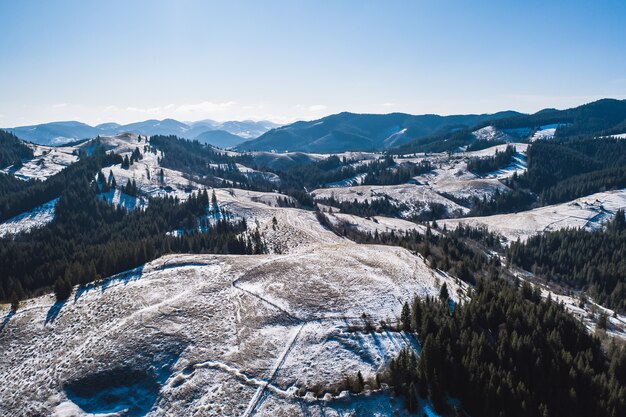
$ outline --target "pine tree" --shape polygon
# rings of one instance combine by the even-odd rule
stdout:
[[[71,295],[72,287],[71,283],[69,281],[67,276],[60,277],[55,281],[54,288],[54,292],[57,300],[59,301],[66,300]]]
[[[449,297],[449,293],[447,288],[447,284],[444,282],[440,290],[439,297],[439,299],[443,302],[444,302],[448,301]]]
[[[401,315],[400,320],[401,318],[402,329],[405,331],[410,332],[411,330],[411,313],[410,308],[408,302],[405,302],[402,308]]]

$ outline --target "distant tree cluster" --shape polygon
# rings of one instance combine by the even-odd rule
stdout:
[[[463,129],[443,134],[435,134],[427,137],[421,138],[394,149],[394,152],[398,154],[406,154],[422,152],[428,153],[435,152],[454,152],[475,142],[476,138],[472,134],[472,129],[463,128]]]
[[[376,162],[368,164],[366,174],[363,180],[363,185],[392,185],[408,183],[413,177],[432,171],[432,166],[429,160],[423,160],[418,163],[406,162],[391,168],[395,162],[391,156],[386,156],[383,166]]]
[[[516,148],[511,145],[507,145],[504,151],[496,150],[495,155],[487,157],[477,157],[469,159],[467,165],[468,170],[477,174],[484,174],[505,168],[513,162],[513,158],[516,153]]]
[[[125,155],[121,164],[121,168],[124,169],[129,169],[131,165],[140,160],[144,158],[142,154],[138,147],[136,147],[129,157],[128,155]]]
[[[370,200],[366,199],[360,202],[356,198],[352,201],[338,200],[332,196],[329,198],[322,198],[315,200],[319,203],[337,208],[341,213],[353,214],[362,217],[378,216],[399,217],[402,212],[407,210],[410,208],[405,204],[393,201],[386,195],[381,198],[373,198]]]

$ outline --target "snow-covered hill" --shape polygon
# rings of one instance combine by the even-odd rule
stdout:
[[[333,401],[333,387],[360,370],[367,380],[402,347],[416,342],[402,333],[375,330],[380,320],[394,320],[402,302],[416,294],[435,295],[444,281],[457,299],[456,281],[427,267],[421,259],[400,248],[353,244],[308,221],[308,213],[290,208],[278,221],[278,229],[299,229],[308,235],[306,248],[282,255],[241,256],[193,255],[167,256],[137,269],[75,291],[67,303],[55,303],[51,295],[27,301],[14,315],[3,308],[0,340],[5,353],[0,361],[0,375],[11,375],[0,387],[0,415],[43,414],[61,416],[114,413],[130,408],[132,415],[189,415],[193,410],[207,416],[240,415],[363,415],[374,403],[378,411],[401,409],[389,396],[375,393],[354,396],[345,392]],[[327,392],[323,400],[316,395]]]
[[[475,227],[484,226],[511,241],[518,239],[524,240],[533,235],[545,231],[556,230],[568,228],[578,228],[595,229],[599,228],[613,217],[618,209],[626,209],[626,190],[618,190],[593,194],[565,203],[537,208],[532,210],[517,213],[458,219],[448,219],[440,222],[454,228],[459,223],[467,224]]]

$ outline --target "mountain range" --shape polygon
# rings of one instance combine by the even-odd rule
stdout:
[[[151,119],[144,121],[123,125],[111,122],[93,126],[75,121],[65,121],[3,129],[25,140],[40,144],[51,145],[56,145],[101,135],[105,136],[128,132],[143,135],[175,135],[183,138],[194,139],[219,147],[231,147],[243,142],[257,137],[271,129],[280,126],[269,121],[254,121],[250,120],[219,122],[211,120],[205,120],[194,122],[182,122],[172,119],[161,120]]]
[[[383,151],[396,148],[403,153],[453,150],[470,144],[482,136],[475,133],[486,126],[493,133],[492,138],[509,138],[513,141],[531,140],[534,133],[546,126],[552,126],[557,136],[564,134],[593,134],[600,135],[626,133],[626,100],[604,99],[565,110],[545,109],[530,115],[510,110],[489,114],[476,114],[443,116],[434,114],[414,115],[401,113],[379,114],[359,114],[344,112],[309,121],[299,121],[282,127],[269,121],[236,121],[218,122],[211,120],[192,122],[181,122],[173,119],[151,120],[128,124],[106,123],[94,126],[74,121],[49,123],[5,129],[22,139],[41,144],[56,145],[100,135],[106,136],[127,132],[143,135],[174,135],[223,148],[232,148],[241,151],[332,153],[350,151]]]
[[[298,122],[269,130],[257,138],[240,144],[235,148],[242,151],[274,151],[278,152],[293,151],[327,153],[350,151],[381,151],[393,148],[420,151],[442,151],[469,144],[477,138],[471,133],[488,125],[500,129],[518,129],[517,134],[524,132],[520,140],[529,139],[533,132],[545,125],[556,124],[569,133],[591,134],[595,133],[617,134],[626,132],[626,100],[603,99],[566,110],[545,109],[533,114],[525,114],[513,111],[504,111],[492,114],[443,116],[431,114],[423,115],[412,115],[400,113],[382,114],[357,114],[345,112],[328,116],[317,120]]]

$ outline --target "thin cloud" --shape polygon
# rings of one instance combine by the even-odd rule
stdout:
[[[317,105],[312,105],[308,107],[308,110],[312,112],[317,112],[322,111],[327,109],[327,107],[328,106],[319,104]]]
[[[395,106],[395,103],[391,102],[386,102],[381,105],[384,107],[391,107]]]
[[[185,104],[178,106],[175,110],[175,112],[180,113],[207,113],[222,112],[229,109],[233,107],[237,103],[234,101],[229,101],[220,103],[205,101],[204,102],[192,104]]]

